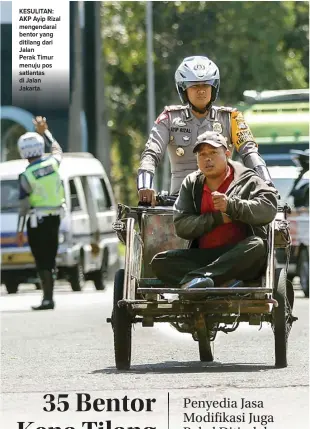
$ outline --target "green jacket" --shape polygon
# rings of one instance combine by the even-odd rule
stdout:
[[[234,168],[234,179],[227,190],[228,202],[226,214],[234,221],[242,222],[248,225],[248,235],[256,235],[265,240],[267,239],[267,230],[266,226],[275,218],[277,211],[277,191],[273,188],[268,186],[254,171],[243,166],[241,163],[229,160],[229,164]],[[209,232],[219,225],[224,223],[220,211],[201,214],[201,202],[205,177],[200,170],[198,170],[188,175],[183,181],[179,195],[174,206],[174,223],[177,235],[182,238],[188,240],[194,240]]]
[[[28,197],[30,206],[34,208],[60,208],[64,202],[64,190],[60,175],[59,174],[59,163],[57,159],[52,156],[40,159],[30,164],[22,174],[26,179],[31,189]]]

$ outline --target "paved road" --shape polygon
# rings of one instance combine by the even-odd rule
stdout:
[[[295,313],[299,318],[293,327],[289,343],[289,368],[274,370],[273,336],[270,326],[264,325],[261,331],[243,324],[236,332],[227,335],[220,333],[215,341],[215,361],[210,364],[199,362],[198,347],[189,335],[179,333],[167,324],[160,324],[152,328],[135,327],[133,334],[132,369],[127,372],[117,372],[114,363],[112,330],[105,318],[111,315],[112,285],[102,292],[96,292],[89,282],[82,293],[73,293],[67,284],[58,284],[56,288],[56,311],[32,312],[29,306],[40,302],[41,293],[30,286],[22,286],[18,295],[7,295],[3,287],[1,300],[2,360],[2,429],[68,428],[81,429],[149,428],[164,429],[300,429],[308,429],[309,401],[308,376],[309,344],[309,302],[297,290]],[[99,409],[107,398],[123,399],[127,394],[129,406],[146,405],[146,398],[155,399],[152,412],[124,412],[95,411],[93,403],[96,398]],[[47,405],[42,397],[47,393],[55,395],[58,402],[58,394],[69,395],[60,399],[68,402],[69,410],[48,412],[42,409]],[[81,411],[87,407],[85,393],[91,396],[91,411]],[[242,408],[242,398],[252,401],[252,408]],[[238,414],[242,422],[225,422],[225,418],[234,419]],[[135,398],[143,399],[144,403],[138,401],[130,402]],[[169,418],[168,413],[168,392],[169,396]],[[185,421],[192,418],[197,421]]]

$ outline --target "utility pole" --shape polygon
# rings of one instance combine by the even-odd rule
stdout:
[[[147,44],[147,94],[148,116],[148,133],[150,132],[152,127],[155,120],[155,107],[156,103],[155,94],[155,80],[154,73],[153,50],[153,10],[152,1],[146,0],[146,22]],[[156,173],[154,179],[154,184],[158,191],[159,181]]]
[[[148,131],[150,131],[153,125],[155,118],[155,81],[154,74],[153,51],[153,26],[152,5],[152,1],[146,1],[146,17],[147,39],[147,79],[148,101]]]
[[[105,104],[105,89],[103,83],[103,66],[102,51],[101,28],[101,10],[102,2],[98,2],[84,1],[85,17],[84,42],[84,104],[87,123],[88,139],[88,151],[98,158],[102,163],[109,178],[111,171],[110,148],[111,144],[110,140],[110,136],[107,125],[107,114]]]
[[[146,15],[147,49],[147,83],[148,105],[148,132],[150,132],[156,117],[155,109],[156,104],[155,87],[154,64],[153,59],[153,8],[152,1],[146,0]],[[167,150],[163,158],[163,164],[159,170],[158,168],[154,178],[154,184],[157,190],[157,191],[161,191],[160,186],[165,190],[169,191],[170,187],[170,165],[169,158]],[[158,173],[162,172],[162,180],[158,177]]]

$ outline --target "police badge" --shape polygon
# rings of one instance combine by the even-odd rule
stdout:
[[[219,122],[215,122],[213,125],[213,131],[218,133],[222,133],[222,126]]]

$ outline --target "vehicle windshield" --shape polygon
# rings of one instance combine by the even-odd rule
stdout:
[[[304,151],[309,148],[309,143],[297,143],[291,142],[291,144],[278,144],[274,145],[271,141],[269,144],[259,144],[258,151],[259,149],[259,153],[266,163],[267,166],[295,166],[292,155],[289,150],[291,149]],[[238,152],[235,149],[233,152],[232,159],[238,161],[242,162],[241,158]]]
[[[0,182],[1,184],[1,211],[4,212],[12,211],[16,211],[18,210],[19,202],[19,190],[18,181],[16,180],[5,180]]]
[[[292,142],[289,146],[286,144],[279,144],[275,145],[271,144],[259,144],[259,152],[262,157],[268,166],[294,166],[295,164],[293,160],[292,154],[290,153],[290,149],[305,151],[309,147],[309,143],[296,143]]]

